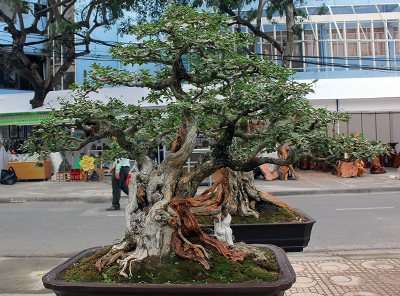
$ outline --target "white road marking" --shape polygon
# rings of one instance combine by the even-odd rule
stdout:
[[[349,208],[339,209],[335,209],[338,211],[353,210],[369,210],[384,209],[394,209],[394,207],[374,207],[370,208]]]
[[[311,181],[303,176],[301,177],[308,182],[320,187],[325,188],[327,187],[324,186]]]

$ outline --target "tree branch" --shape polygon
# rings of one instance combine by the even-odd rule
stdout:
[[[249,28],[255,35],[267,40],[269,42],[282,54],[284,51],[281,45],[273,38],[264,32],[258,29],[253,25],[249,22],[243,19],[239,16],[237,15],[230,9],[224,4],[224,0],[219,0],[220,6],[221,11],[222,11],[233,17],[236,21],[236,22]]]

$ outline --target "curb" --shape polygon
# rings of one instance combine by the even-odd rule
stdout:
[[[269,191],[269,193],[274,196],[281,196],[304,195],[319,195],[342,194],[354,194],[367,193],[365,194],[384,192],[400,192],[400,187],[378,187],[374,188],[363,188],[341,189],[326,189],[320,190],[322,189],[312,190],[304,190],[282,191]]]
[[[94,203],[107,203],[111,202],[112,198],[110,197],[18,197],[6,198],[8,197],[2,198],[0,196],[0,203],[15,203],[36,202],[73,202]]]
[[[267,192],[276,197],[282,196],[305,195],[320,195],[343,194],[360,194],[364,193],[366,194],[384,192],[400,192],[400,186],[398,187],[384,187],[362,188],[340,189],[328,189],[306,190],[280,191],[269,191]],[[65,196],[61,197],[50,197],[0,197],[0,203],[13,203],[36,202],[72,202],[95,203],[109,203],[112,198],[110,197],[95,197],[91,196],[81,197],[76,196],[70,197]]]

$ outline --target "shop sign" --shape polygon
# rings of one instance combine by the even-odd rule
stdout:
[[[81,169],[71,169],[70,172],[70,180],[73,181],[73,180],[80,181],[81,179],[80,177],[81,173]]]
[[[10,113],[0,114],[0,125],[13,125],[32,124],[36,124],[41,122],[45,119],[47,118],[51,118],[50,112],[46,111],[42,111],[40,112],[34,112],[14,113]]]

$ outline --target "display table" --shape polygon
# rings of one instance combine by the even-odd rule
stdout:
[[[7,168],[12,167],[14,168],[18,180],[30,180],[43,179],[47,179],[51,177],[51,161],[44,161],[38,162],[43,164],[43,167],[40,167],[36,169],[36,162],[8,162],[7,164]]]

